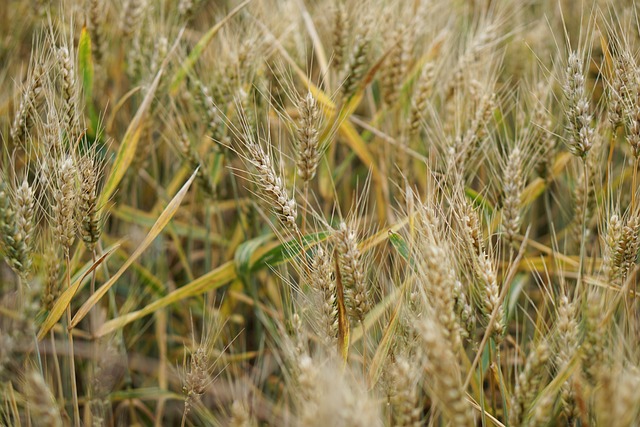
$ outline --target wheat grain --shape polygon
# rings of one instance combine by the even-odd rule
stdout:
[[[10,132],[11,138],[15,141],[23,141],[26,135],[33,125],[36,116],[44,101],[44,87],[45,69],[43,64],[36,64],[34,67],[23,92],[19,106],[15,114],[13,123]]]
[[[333,36],[333,59],[332,64],[336,70],[341,70],[343,63],[346,49],[347,35],[347,29],[349,26],[349,21],[345,6],[341,0],[337,0],[337,3],[334,9],[333,15],[334,19]]]
[[[568,61],[566,72],[566,81],[563,88],[567,104],[565,113],[568,119],[569,143],[570,152],[575,155],[581,158],[585,158],[593,145],[594,132],[591,126],[592,117],[589,112],[590,108],[588,100],[586,96],[585,82],[585,78],[583,74],[583,64],[577,52],[571,52]]]
[[[82,238],[89,251],[93,251],[96,244],[100,238],[102,231],[102,221],[100,215],[99,206],[97,205],[98,193],[98,166],[92,155],[85,155],[79,159],[78,169],[80,184],[78,200],[78,209],[80,221],[80,227]]]
[[[511,151],[506,161],[506,166],[504,171],[503,186],[502,228],[507,242],[512,243],[520,230],[521,224],[521,199],[524,186],[523,167],[523,157],[519,148],[515,146]]]
[[[426,64],[423,68],[416,86],[412,99],[408,122],[408,133],[410,137],[414,138],[419,134],[420,128],[429,98],[432,92],[435,81],[435,68],[432,62]]]
[[[67,155],[59,160],[57,180],[53,198],[53,218],[55,234],[58,243],[63,249],[66,258],[68,259],[70,255],[70,249],[75,240],[76,230],[75,216],[77,199],[76,176],[77,171],[73,159]]]
[[[336,285],[333,278],[333,272],[332,263],[328,253],[322,247],[317,249],[311,262],[311,274],[310,281],[311,285],[320,298],[318,298],[318,314],[320,326],[320,335],[327,347],[335,347],[338,334],[338,315],[336,289]]]
[[[366,17],[364,22],[362,22],[356,35],[349,59],[345,66],[342,82],[341,95],[343,101],[348,101],[354,94],[366,70],[367,59],[371,45],[371,24]]]
[[[402,82],[405,76],[408,58],[408,50],[406,29],[402,28],[394,28],[391,33],[389,40],[390,45],[388,49],[388,54],[385,67],[380,78],[383,93],[382,97],[385,104],[390,107],[395,105],[399,97]]]
[[[245,131],[243,141],[248,154],[248,160],[257,171],[254,176],[261,193],[269,207],[276,215],[283,226],[295,234],[299,234],[298,226],[296,222],[297,212],[297,205],[295,199],[289,197],[284,186],[283,180],[276,172],[274,168],[270,157],[250,133],[250,131]]]
[[[537,393],[544,375],[544,370],[547,362],[550,356],[550,352],[547,344],[543,341],[536,346],[535,350],[529,353],[526,362],[525,367],[518,377],[514,394],[512,400],[511,411],[509,417],[509,421],[510,425],[517,426],[523,425],[528,410]]]
[[[62,119],[63,119],[70,139],[74,139],[79,127],[78,123],[77,92],[75,68],[72,57],[67,46],[62,46],[57,50],[58,63],[61,75],[61,87],[63,103]]]
[[[338,251],[340,272],[345,290],[345,301],[348,308],[350,317],[355,320],[362,322],[370,309],[369,292],[363,268],[360,251],[358,245],[356,231],[353,226],[342,221],[339,228],[335,233],[335,240]]]
[[[566,295],[560,295],[557,309],[556,332],[556,337],[557,341],[556,345],[555,360],[556,367],[559,372],[567,368],[577,349],[579,333],[578,324],[576,318],[576,312],[575,303],[571,302]],[[563,384],[561,394],[561,399],[565,416],[569,423],[576,415],[576,407],[575,396],[573,386],[573,376]]]
[[[391,384],[390,399],[392,418],[391,426],[396,427],[416,427],[420,426],[421,418],[417,385],[417,380],[419,376],[414,367],[404,358],[399,358],[389,367],[389,373]]]
[[[448,335],[438,322],[427,317],[416,326],[423,344],[421,348],[424,353],[424,366],[431,384],[429,386],[433,394],[447,416],[454,425],[467,426],[474,425],[472,412],[464,397],[457,358],[454,352],[454,346]]]
[[[24,281],[31,270],[31,259],[32,251],[31,242],[34,225],[33,223],[35,199],[33,191],[27,181],[23,180],[21,185],[15,190],[15,194],[9,206],[9,200],[6,188],[4,190],[0,189],[0,200],[0,204],[4,205],[0,213],[1,218],[0,223],[3,226],[2,235],[3,246],[6,258],[12,268]]]
[[[103,0],[87,0],[88,2],[87,7],[88,25],[91,36],[92,55],[97,63],[101,63],[104,55],[103,49],[105,42],[104,25],[106,9]]]
[[[201,397],[205,393],[209,380],[209,363],[208,356],[204,347],[200,346],[190,356],[189,363],[189,367],[185,377],[183,390],[186,395],[184,410],[184,416],[188,415],[195,404],[199,402]]]
[[[297,145],[297,165],[298,175],[303,181],[307,182],[314,178],[320,158],[321,152],[319,145],[319,131],[320,111],[316,101],[310,91],[306,96],[298,102],[298,110],[300,118],[296,128],[298,136]]]
[[[147,0],[125,0],[125,2],[122,13],[121,24],[121,30],[124,36],[128,38],[129,37],[138,31],[145,11],[147,7]]]

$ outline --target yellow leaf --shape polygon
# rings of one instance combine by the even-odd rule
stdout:
[[[115,162],[106,181],[104,188],[101,194],[98,206],[103,207],[114,193],[129,167],[135,155],[138,143],[143,128],[143,124],[162,76],[163,67],[158,72],[143,101],[126,131],[118,151]]]
[[[88,313],[91,309],[106,293],[117,281],[128,268],[146,249],[167,225],[179,207],[191,184],[196,177],[197,169],[160,215],[155,223],[151,228],[149,232],[134,252],[121,267],[116,274],[95,292],[81,307],[75,315],[70,323],[69,328],[75,327]]]
[[[139,310],[121,316],[106,322],[96,332],[96,336],[101,337],[123,327],[132,322],[170,305],[181,301],[221,287],[238,278],[235,260],[224,263],[214,270],[175,290],[169,294],[156,300]],[[370,238],[362,242],[359,247],[361,251],[365,252],[388,240],[388,230],[397,231],[404,227],[409,219],[405,218],[394,226],[379,232]],[[365,320],[366,325],[371,326],[383,315],[385,310],[397,299],[397,293],[393,293],[371,311]],[[352,337],[349,331],[344,331],[344,338],[340,351],[346,354],[350,342],[357,342],[362,336],[362,327],[354,329],[354,333]],[[253,259],[257,259],[282,242],[266,243],[263,250],[257,251]]]
[[[59,320],[65,312],[72,299],[80,287],[84,279],[91,273],[115,251],[120,245],[116,244],[95,261],[88,270],[83,273],[71,286],[64,291],[56,301],[40,329],[37,339],[42,340],[50,330]]]
[[[346,311],[344,295],[344,290],[342,282],[338,259],[337,248],[334,251],[336,283],[337,305],[338,313],[338,351],[345,364],[347,361],[348,355],[350,334],[349,321]]]
[[[222,286],[237,278],[234,261],[229,261],[212,271],[204,275],[188,284],[177,289],[165,296],[149,304],[141,309],[121,316],[104,323],[96,332],[96,336],[100,337],[119,329],[130,323],[154,312],[158,310],[187,298],[195,296]]]
[[[395,308],[389,320],[372,361],[369,371],[368,385],[372,386],[376,384],[382,372],[382,369],[386,360],[391,346],[394,342],[400,311],[403,304],[402,298],[400,298],[397,303]],[[404,284],[405,292],[408,286],[408,282]]]

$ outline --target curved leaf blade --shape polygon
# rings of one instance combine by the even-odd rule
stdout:
[[[96,337],[101,337],[117,330],[132,322],[170,305],[191,297],[219,288],[237,278],[234,262],[230,261],[217,268],[184,286],[173,291],[164,297],[158,299],[139,310],[125,314],[104,323],[96,332]]]
[[[56,301],[53,307],[44,321],[38,333],[38,340],[42,340],[51,329],[60,319],[64,314],[72,299],[77,292],[85,278],[107,259],[120,245],[116,244],[106,252],[92,264],[90,268],[85,271],[71,286],[64,291]]]
[[[98,206],[105,206],[107,202],[115,192],[134,158],[139,140],[143,129],[143,125],[162,76],[164,68],[161,66],[154,80],[146,94],[144,99],[127,129],[121,143],[116,156],[116,159],[107,179],[99,200]]]
[[[196,176],[198,170],[196,170],[182,188],[171,201],[160,215],[155,223],[147,235],[134,252],[121,267],[114,276],[96,291],[80,308],[73,318],[69,326],[70,329],[76,326],[88,313],[91,309],[106,293],[117,281],[133,262],[135,262],[146,249],[167,225],[179,207],[188,190]]]

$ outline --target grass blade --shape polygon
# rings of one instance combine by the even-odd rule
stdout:
[[[182,188],[168,205],[158,218],[156,222],[138,247],[125,263],[121,267],[115,275],[95,292],[80,308],[73,318],[69,328],[75,327],[88,313],[91,309],[106,293],[117,281],[128,268],[146,249],[167,225],[179,207],[189,188],[196,176],[197,170],[196,170]]]
[[[84,95],[85,103],[87,107],[91,125],[91,131],[96,132],[98,125],[98,116],[96,113],[93,103],[93,93],[94,67],[92,55],[92,44],[89,32],[85,26],[83,26],[78,43],[78,66],[79,74],[81,78]]]
[[[334,252],[335,267],[336,283],[336,292],[337,296],[336,300],[338,312],[338,351],[344,362],[346,364],[348,357],[350,337],[350,328],[349,321],[346,310],[344,295],[344,290],[339,265],[337,249],[335,249]]]
[[[115,162],[105,182],[98,204],[98,206],[104,207],[116,190],[134,158],[139,140],[143,129],[143,125],[145,121],[170,55],[176,48],[182,36],[182,32],[180,32],[169,54],[164,59],[156,75],[136,113],[126,131],[118,151]]]
[[[198,42],[182,65],[176,73],[171,83],[170,88],[172,94],[175,95],[179,87],[202,54],[205,49],[213,39],[218,32],[225,24],[245,7],[251,0],[245,0],[245,1],[232,10],[228,15],[215,25],[206,33],[202,37]]]
[[[230,261],[188,284],[177,289],[170,293],[166,296],[151,303],[139,310],[120,316],[105,323],[96,331],[96,336],[101,337],[119,329],[132,322],[153,313],[158,310],[186,299],[223,286],[228,283],[237,278],[237,276],[234,262]]]
[[[398,322],[403,300],[399,299],[385,329],[374,356],[369,371],[368,384],[372,387],[377,383],[382,373],[385,361],[387,360],[391,346],[395,342]]]
[[[38,333],[38,340],[41,340],[46,337],[48,333],[64,314],[72,299],[77,292],[85,278],[86,278],[112,254],[120,246],[117,244],[112,247],[93,263],[90,268],[86,271],[68,288],[60,295],[47,317],[44,321]]]

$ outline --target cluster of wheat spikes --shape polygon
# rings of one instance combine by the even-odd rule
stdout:
[[[48,1],[0,0],[0,426],[309,426],[313,427],[522,426],[640,426],[640,301],[638,297],[640,234],[640,9],[633,0],[86,0]]]

